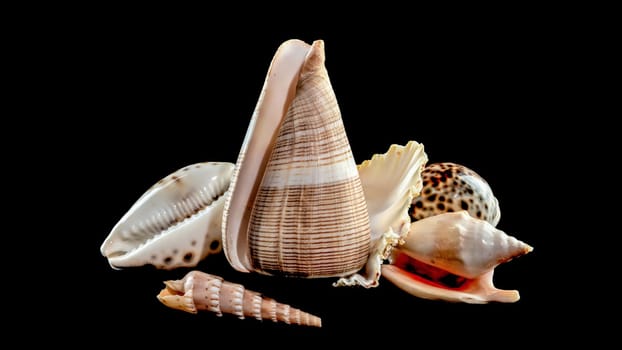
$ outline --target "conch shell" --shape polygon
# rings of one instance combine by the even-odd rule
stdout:
[[[180,280],[170,280],[164,282],[166,286],[157,296],[158,300],[168,307],[196,314],[200,311],[208,311],[220,316],[224,314],[232,314],[241,319],[252,317],[258,320],[270,320],[274,322],[283,322],[289,324],[317,327],[321,327],[321,318],[263,296],[256,292],[245,289],[243,285],[229,282],[218,276],[213,275],[198,271],[190,271]]]
[[[393,250],[392,265],[383,265],[382,272],[383,276],[402,289],[413,295],[428,299],[440,299],[450,301],[471,303],[504,302],[514,302],[519,300],[519,293],[515,290],[502,290],[495,287],[492,280],[495,266],[533,251],[533,247],[497,229],[488,222],[474,218],[465,210],[457,212],[451,212],[428,217],[412,223],[404,243]]]
[[[228,189],[234,164],[225,162],[206,162],[193,164],[182,168],[162,179],[143,194],[114,227],[101,246],[101,253],[108,258],[109,264],[114,268],[137,266],[150,264],[163,269],[194,266],[208,255],[218,253],[222,250],[221,239],[221,230],[225,193]]]
[[[239,271],[310,278],[353,275],[364,266],[370,250],[370,223],[365,197],[338,106],[324,63],[324,43],[319,40],[310,45],[298,40],[288,40],[279,47],[272,61],[261,93],[235,166],[224,210],[222,227],[224,251],[231,266]]]

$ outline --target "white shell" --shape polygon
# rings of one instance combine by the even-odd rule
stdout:
[[[414,141],[410,141],[404,146],[393,144],[385,154],[377,154],[359,165],[358,169],[366,199],[371,223],[372,245],[376,243],[384,233],[390,230],[404,236],[408,232],[411,221],[408,212],[409,207],[413,198],[419,195],[422,187],[422,179],[421,174],[428,159],[424,151],[424,146]]]
[[[207,255],[221,251],[221,222],[225,196],[235,164],[224,162],[206,162],[195,164],[182,168],[159,181],[142,195],[114,227],[101,246],[101,253],[106,257],[113,268],[140,266],[149,264],[165,269],[194,266]]]
[[[223,223],[224,251],[231,265],[239,271],[312,278],[351,275],[361,269],[367,260],[370,244],[369,217],[363,191],[356,166],[345,131],[339,108],[324,65],[324,47],[322,41],[315,41],[312,46],[298,40],[289,40],[280,46],[273,59],[255,111],[253,115],[233,174],[230,191],[225,204]]]
[[[532,247],[494,227],[489,222],[474,218],[465,211],[434,215],[412,223],[404,244],[393,250],[393,266],[383,266],[383,275],[399,287],[414,295],[425,298],[440,299],[473,303],[484,303],[489,301],[514,302],[519,299],[518,291],[506,291],[495,288],[492,282],[493,270],[497,265],[533,251]],[[435,271],[443,271],[464,278],[465,284],[454,288],[444,287],[435,283],[428,283],[406,271],[405,267],[397,264],[401,253],[409,257],[433,267]]]
[[[356,275],[338,280],[334,286],[343,286],[360,285],[367,288],[377,286],[381,273],[380,266],[389,255],[391,250],[409,231],[411,220],[408,212],[412,201],[420,192],[422,185],[421,173],[428,159],[424,151],[423,145],[411,140],[404,146],[393,144],[385,154],[375,154],[370,160],[366,160],[357,167],[365,195],[371,224],[371,246],[370,255],[363,275]]]

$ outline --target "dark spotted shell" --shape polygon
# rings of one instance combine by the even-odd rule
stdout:
[[[413,200],[409,213],[413,222],[431,216],[443,213],[465,210],[473,217],[487,221],[495,227],[500,219],[500,211],[498,203],[488,183],[479,174],[463,165],[447,162],[428,164],[422,172],[422,181],[423,187],[420,195]]]

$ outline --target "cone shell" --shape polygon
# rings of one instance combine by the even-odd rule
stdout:
[[[315,41],[312,46],[295,39],[281,45],[274,57],[233,174],[230,193],[225,203],[223,222],[224,247],[227,258],[233,267],[239,271],[302,277],[326,277],[351,275],[364,267],[370,247],[370,224],[365,198],[357,169],[344,128],[339,108],[324,65],[324,47],[322,41]]]
[[[283,322],[288,324],[308,326],[321,327],[321,319],[315,316],[285,304],[281,304],[273,299],[264,297],[260,294],[246,289],[243,285],[229,282],[220,277],[198,271],[190,271],[182,280],[164,281],[166,286],[157,296],[158,300],[168,307],[196,314],[201,311],[208,311],[220,316],[224,314],[231,314],[242,319],[250,317],[260,320],[270,320],[274,322]]]

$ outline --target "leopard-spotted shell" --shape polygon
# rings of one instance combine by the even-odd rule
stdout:
[[[427,217],[448,212],[457,212],[465,209],[472,217],[487,221],[495,227],[500,219],[500,210],[497,198],[493,194],[488,182],[471,169],[459,164],[448,162],[427,164],[422,173],[422,187],[421,195],[413,199],[409,212],[413,222]]]

